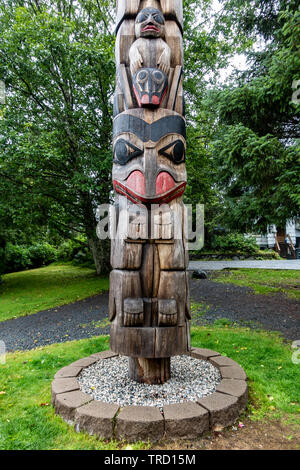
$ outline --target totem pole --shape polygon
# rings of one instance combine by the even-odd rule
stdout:
[[[113,182],[115,192],[116,234],[111,246],[111,264],[113,269],[110,279],[109,318],[111,322],[111,350],[129,357],[129,376],[138,382],[162,384],[170,378],[170,356],[185,354],[190,348],[190,329],[189,280],[186,270],[188,266],[188,250],[185,236],[183,195],[186,185],[185,150],[186,142],[183,89],[183,52],[182,29],[183,23],[182,0],[118,0],[117,5],[117,29],[116,52],[117,80],[114,103]]]

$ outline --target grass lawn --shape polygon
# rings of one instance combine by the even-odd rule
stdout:
[[[0,321],[27,315],[83,299],[100,293],[104,290],[108,290],[109,284],[107,277],[97,277],[94,270],[70,265],[60,265],[54,264],[43,268],[8,274],[3,276],[3,283],[0,287]]]
[[[228,283],[232,283],[241,286],[250,287],[257,294],[270,294],[278,292],[281,292],[292,298],[300,299],[300,270],[271,270],[265,269],[238,269],[234,270],[230,269],[230,271],[225,270],[213,272],[213,280],[217,282]]]
[[[73,361],[109,347],[109,338],[105,336],[61,344],[56,344],[28,352],[8,353],[6,364],[0,366],[0,449],[52,449],[126,449],[126,443],[98,441],[87,434],[78,434],[58,416],[56,416],[50,404],[50,394],[51,382],[56,371]],[[192,329],[192,345],[196,347],[205,347],[217,350],[222,354],[227,355],[240,363],[244,368],[249,378],[250,402],[243,419],[249,416],[251,420],[260,420],[283,419],[299,429],[300,423],[300,366],[292,363],[292,350],[278,335],[261,331],[254,331],[247,328],[223,328],[213,326]],[[138,443],[130,447],[134,449],[149,449],[149,444]]]

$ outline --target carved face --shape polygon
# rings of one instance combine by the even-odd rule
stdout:
[[[147,109],[134,109],[118,115],[114,121],[114,152],[113,181],[116,192],[125,196],[134,203],[157,204],[168,203],[174,199],[183,195],[186,185],[185,152],[185,121],[177,112],[159,109],[155,113]]]
[[[138,14],[136,19],[135,26],[135,33],[137,38],[143,37],[150,38],[155,38],[164,37],[165,33],[165,20],[163,15],[160,10],[153,8],[145,8]]]
[[[146,106],[159,106],[163,100],[167,91],[168,85],[168,78],[166,74],[159,69],[147,68],[142,68],[135,73],[133,77],[133,87],[134,91],[139,107]]]

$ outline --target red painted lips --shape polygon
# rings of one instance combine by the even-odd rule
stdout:
[[[160,32],[159,28],[154,25],[149,25],[145,26],[142,30],[142,32],[152,31],[153,32],[158,32],[158,33]]]
[[[169,173],[165,172],[159,173],[156,180],[156,192],[155,196],[146,196],[146,186],[145,177],[141,171],[137,170],[130,174],[126,182],[126,186],[116,180],[113,182],[116,192],[125,196],[134,203],[168,203],[174,199],[183,195],[186,186],[186,182],[177,184]]]

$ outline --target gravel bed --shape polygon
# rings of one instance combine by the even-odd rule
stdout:
[[[131,405],[142,406],[155,406],[161,409],[164,405],[178,403],[186,401],[196,402],[198,399],[214,393],[221,380],[221,376],[219,370],[207,361],[195,359],[188,356],[176,356],[171,359],[171,379],[166,383],[162,385],[154,385],[140,384],[132,380],[128,376],[128,358],[120,356],[118,357],[102,360],[84,369],[78,377],[80,388],[83,392],[92,396],[94,400],[118,404],[122,407]]]

